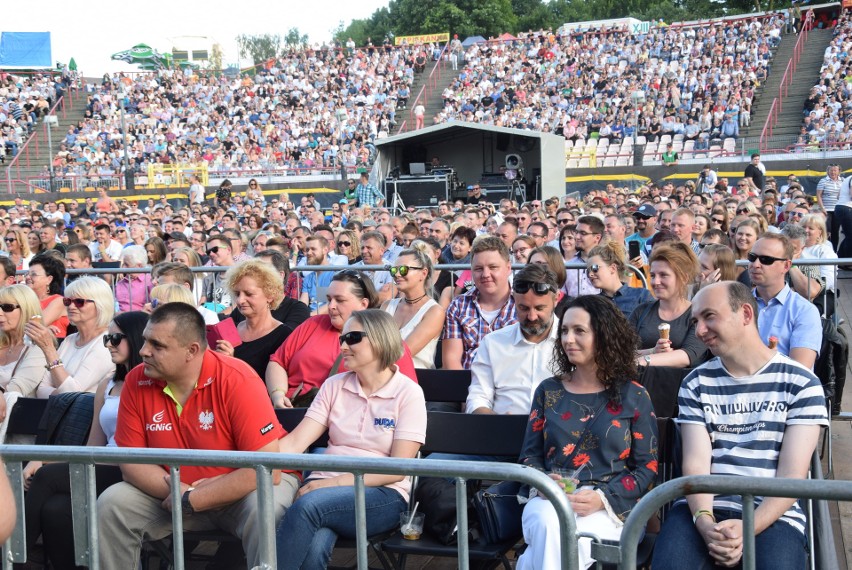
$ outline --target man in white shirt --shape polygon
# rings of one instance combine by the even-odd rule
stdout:
[[[95,240],[89,244],[93,262],[115,262],[119,261],[123,248],[120,243],[111,239],[110,226],[107,224],[98,224],[95,228]]]
[[[513,294],[518,322],[488,334],[482,340],[476,351],[471,368],[472,379],[466,404],[466,413],[515,414],[528,414],[535,389],[541,381],[553,375],[550,365],[554,347],[558,337],[558,321],[554,314],[557,299],[558,283],[555,275],[546,265],[528,264],[516,274],[513,281]]]

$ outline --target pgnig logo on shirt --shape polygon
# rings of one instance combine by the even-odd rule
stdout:
[[[374,418],[374,426],[381,427],[387,430],[395,430],[395,420],[390,418]]]
[[[163,423],[164,415],[166,410],[162,410],[152,416],[152,423],[148,423],[145,427],[146,431],[172,431],[172,423]]]

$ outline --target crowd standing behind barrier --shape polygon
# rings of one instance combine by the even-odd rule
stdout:
[[[226,343],[216,342],[210,349],[230,355],[235,343],[260,337],[246,336],[247,327],[271,320],[247,299],[249,287],[224,275],[240,275],[241,261],[271,250],[279,254],[268,259],[294,303],[311,274],[330,271],[369,290],[378,279],[382,290],[353,300],[332,287],[316,289],[317,305],[314,320],[341,321],[353,310],[376,305],[377,294],[414,302],[406,277],[421,270],[412,255],[397,256],[408,234],[414,248],[422,238],[445,259],[455,255],[450,237],[461,226],[471,233],[472,265],[436,266],[451,275],[450,312],[478,296],[478,286],[502,302],[494,307],[471,305],[486,318],[503,307],[504,280],[527,261],[536,262],[528,252],[509,253],[518,235],[529,237],[539,253],[547,252],[540,244],[556,245],[564,256],[563,226],[573,233],[578,254],[588,244],[618,240],[630,244],[625,217],[653,228],[645,246],[629,262],[653,294],[663,291],[664,272],[655,268],[655,253],[673,247],[667,242],[680,241],[692,253],[710,238],[733,245],[722,232],[703,232],[700,243],[690,229],[681,227],[679,206],[688,207],[693,215],[701,215],[721,207],[733,217],[729,230],[747,222],[769,228],[761,209],[772,207],[775,220],[769,231],[802,223],[802,217],[789,215],[797,208],[810,209],[801,191],[794,187],[780,192],[771,178],[762,193],[742,187],[731,193],[723,183],[709,194],[694,194],[695,185],[651,184],[634,193],[616,187],[592,191],[579,202],[572,197],[517,204],[505,199],[494,205],[478,197],[470,205],[443,203],[434,208],[398,212],[349,204],[346,200],[330,205],[318,204],[315,196],[303,194],[297,206],[286,196],[260,198],[235,191],[188,206],[171,203],[164,197],[147,205],[112,201],[106,193],[87,204],[70,203],[67,217],[52,204],[18,203],[0,210],[0,227],[7,236],[20,236],[42,251],[30,263],[38,276],[28,275],[27,282],[35,291],[39,279],[63,281],[67,276],[57,271],[55,277],[38,271],[63,258],[71,267],[63,302],[72,323],[82,327],[75,335],[91,336],[90,328],[107,326],[98,319],[118,307],[113,294],[107,304],[94,293],[82,293],[95,280],[106,290],[120,286],[122,279],[109,274],[143,274],[153,271],[152,285],[174,268],[173,260],[195,258],[192,269],[179,264],[189,275],[169,282],[186,289],[185,299],[196,305],[192,291],[198,284],[191,273],[207,273],[199,301],[222,320],[215,330]],[[61,371],[67,339],[56,354],[47,344],[49,327],[29,324],[33,342],[49,356],[50,382],[56,390],[68,376]],[[267,394],[284,408],[307,388],[318,387],[340,364],[327,362],[314,372],[320,384],[267,384]],[[352,235],[367,236],[361,243],[362,264],[354,267],[332,254],[330,245]],[[792,257],[784,251],[771,258],[762,253],[745,261],[749,270],[781,261],[786,269]],[[146,310],[157,311],[148,289],[127,287],[127,306],[136,306],[135,294],[145,295]],[[590,260],[578,255],[567,269],[584,275],[596,270]],[[135,245],[145,249],[149,265],[142,267],[124,252]],[[281,291],[263,292],[274,322],[275,303]],[[236,307],[246,318],[234,332],[229,317]],[[1,264],[8,282],[14,281],[17,268],[12,262]],[[669,285],[688,297],[692,278]],[[835,265],[849,260],[804,259],[797,263]],[[482,253],[494,254],[500,268],[476,260]],[[661,371],[645,371],[643,379],[651,385]],[[78,274],[103,274],[110,287],[94,277],[77,278]],[[662,354],[670,349],[657,343],[650,354]],[[636,352],[637,364],[647,369],[645,355]],[[319,256],[311,244],[328,243]],[[306,278],[291,287],[291,275],[296,274]],[[604,219],[620,216],[619,223],[604,223]],[[488,223],[490,218],[502,218],[502,224]],[[816,205],[811,213],[825,216]],[[374,242],[386,244],[373,252]],[[840,407],[839,397],[831,405]]]

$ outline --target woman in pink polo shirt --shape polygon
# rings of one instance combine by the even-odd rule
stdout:
[[[343,328],[340,341],[344,364],[349,371],[332,377],[322,384],[303,421],[281,441],[280,449],[284,453],[302,453],[327,430],[329,435],[328,455],[414,458],[425,439],[427,414],[422,390],[394,364],[404,352],[398,326],[390,315],[380,310],[368,309],[354,312]],[[278,569],[326,568],[338,537],[354,538],[356,534],[354,477],[348,473],[314,471],[301,487],[294,502],[286,512],[277,529]],[[404,476],[369,474],[363,476],[366,488],[367,535],[389,531],[396,527],[409,499],[410,480]]]

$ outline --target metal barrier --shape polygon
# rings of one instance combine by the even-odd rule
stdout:
[[[666,504],[678,498],[692,494],[710,493],[741,496],[743,503],[743,545],[742,570],[755,570],[754,497],[759,496],[852,501],[852,482],[847,481],[744,477],[725,475],[697,475],[681,477],[667,482],[653,489],[642,498],[626,519],[620,539],[621,570],[636,568],[637,549],[648,520]]]
[[[459,567],[463,570],[469,569],[466,479],[513,480],[535,487],[554,505],[560,525],[562,570],[575,570],[578,566],[577,541],[568,538],[576,535],[576,523],[564,491],[545,473],[519,464],[413,459],[348,457],[312,454],[289,454],[204,450],[5,445],[0,447],[0,454],[8,463],[7,467],[18,506],[18,519],[12,538],[4,547],[4,569],[10,562],[23,563],[26,557],[25,517],[23,495],[22,461],[35,460],[71,463],[71,488],[75,541],[75,553],[78,564],[85,564],[95,570],[99,568],[94,463],[121,463],[167,465],[171,476],[170,489],[180,489],[179,465],[200,465],[255,469],[257,482],[261,569],[276,568],[275,530],[272,501],[272,469],[311,470],[353,473],[355,480],[357,556],[359,570],[368,570],[364,478],[366,473],[444,477],[457,478],[456,491]],[[179,493],[172,492],[173,553],[175,570],[183,570],[182,512]]]

